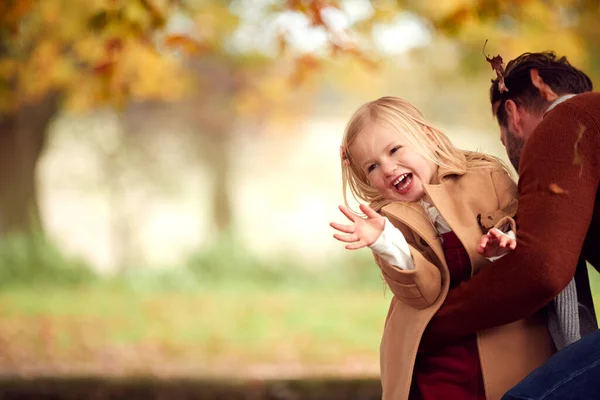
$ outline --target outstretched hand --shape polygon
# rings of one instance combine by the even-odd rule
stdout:
[[[384,217],[377,213],[367,205],[361,204],[360,209],[366,216],[364,218],[353,213],[344,206],[339,206],[340,211],[353,223],[347,225],[331,222],[330,226],[340,232],[333,235],[336,239],[347,244],[345,248],[351,250],[355,250],[372,245],[377,240],[384,230],[385,222]]]
[[[488,258],[502,256],[515,249],[517,244],[516,240],[500,231],[499,229],[493,228],[488,231],[488,233],[482,236],[479,244],[477,248],[477,252]]]

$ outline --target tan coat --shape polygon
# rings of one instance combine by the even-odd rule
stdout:
[[[410,247],[415,266],[414,270],[404,271],[390,265],[376,256],[376,260],[389,286],[394,295],[388,312],[380,350],[381,374],[383,390],[383,399],[403,400],[408,398],[414,364],[420,340],[429,321],[444,301],[449,288],[449,272],[445,260],[442,245],[430,221],[419,204],[394,202],[385,206],[379,211],[402,231]],[[478,169],[467,173],[439,169],[439,184],[424,186],[429,198],[460,240],[468,253],[474,273],[490,262],[476,252],[476,247],[486,227],[510,222],[515,230],[511,216],[515,212],[516,185],[505,172],[499,169]],[[555,349],[547,328],[546,320],[539,313],[526,319],[477,333],[477,340],[487,400],[500,399],[503,394],[551,356]],[[494,268],[491,263],[487,268]]]

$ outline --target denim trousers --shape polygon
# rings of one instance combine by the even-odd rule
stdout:
[[[571,399],[582,400],[600,400],[600,329],[585,336],[581,339],[558,352],[544,364],[530,374],[522,381],[503,395],[502,400],[565,400]]]

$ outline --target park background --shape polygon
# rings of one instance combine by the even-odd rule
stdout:
[[[343,201],[338,149],[346,122],[358,105],[381,96],[394,95],[410,100],[460,147],[490,153],[508,162],[489,103],[490,80],[496,76],[486,58],[501,55],[506,62],[524,52],[553,50],[584,71],[598,84],[600,75],[600,1],[581,0],[450,0],[446,1],[278,0],[7,0],[0,5],[0,393],[28,398],[55,395],[59,398],[378,398],[378,347],[390,297],[368,251],[348,252],[333,238],[328,222],[343,219],[336,206]],[[595,289],[600,283],[595,271],[591,277]]]

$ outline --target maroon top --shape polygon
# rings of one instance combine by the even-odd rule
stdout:
[[[475,334],[464,339],[451,345],[439,348],[432,352],[419,352],[416,359],[409,400],[436,400],[440,399],[459,400],[485,400],[485,394]],[[452,231],[442,235],[444,252],[450,275],[450,290],[471,277],[471,266],[468,254],[460,241]]]

